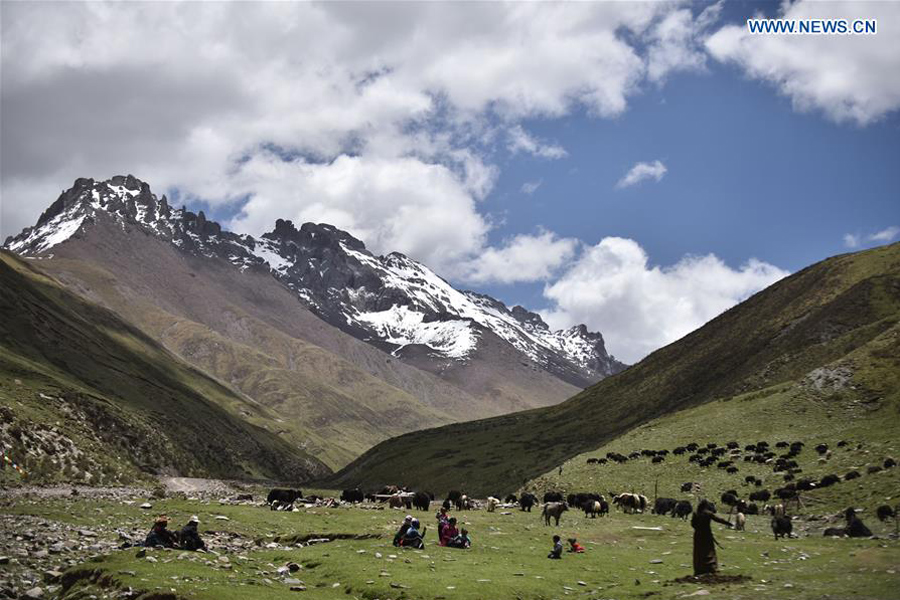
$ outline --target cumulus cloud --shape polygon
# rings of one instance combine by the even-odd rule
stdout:
[[[437,237],[447,256],[469,261],[481,251],[491,219],[479,211],[478,201],[491,192],[499,172],[491,153],[500,148],[551,159],[565,156],[565,148],[532,135],[520,125],[526,120],[556,118],[581,109],[594,117],[620,116],[648,76],[648,40],[663,39],[650,31],[678,6],[668,3],[259,3],[6,3],[0,4],[0,80],[2,232],[5,236],[31,224],[61,189],[80,176],[103,178],[119,173],[134,173],[160,191],[177,188],[183,196],[216,205],[231,204],[242,213],[235,223],[256,235],[270,228],[275,218],[288,216],[329,219],[368,235],[376,248],[390,243],[420,259],[431,260],[438,254],[424,245],[419,227],[404,227],[414,216],[452,216],[460,231]],[[428,189],[414,190],[402,180],[435,183],[434,201],[424,199]],[[344,191],[312,197],[328,179]],[[653,67],[654,81],[680,64]],[[401,179],[390,192],[385,174]],[[371,189],[374,196],[368,205],[360,199]],[[383,199],[396,192],[396,205]]]
[[[660,181],[667,171],[666,167],[660,160],[656,160],[651,163],[643,162],[637,162],[615,186],[620,189],[632,186],[646,180],[652,179],[656,181]]]
[[[870,234],[848,233],[843,236],[844,246],[850,249],[860,248],[864,243],[869,246],[889,243],[896,239],[900,234],[900,227],[896,226],[890,226],[878,231]]]
[[[669,73],[679,71],[701,71],[705,69],[707,54],[703,46],[703,35],[719,18],[723,4],[721,1],[708,6],[695,18],[690,8],[683,8],[670,12],[652,26],[646,35],[649,42],[647,76],[650,81],[659,83],[663,81]]]
[[[655,349],[677,340],[739,302],[787,275],[786,271],[772,265],[753,259],[735,270],[713,255],[687,256],[674,265],[666,267],[651,266],[645,250],[634,240],[608,236],[595,246],[587,249],[559,279],[545,288],[544,294],[554,305],[542,314],[552,327],[568,327],[582,322],[594,330],[602,331],[611,352],[626,362],[636,362]]]
[[[872,234],[867,238],[872,241],[886,243],[893,241],[900,233],[900,227],[896,226],[891,226]]]
[[[523,183],[520,189],[521,192],[527,195],[531,195],[535,193],[539,189],[543,182],[542,180],[536,180]]]
[[[578,241],[570,238],[559,238],[551,232],[542,231],[536,235],[521,234],[508,239],[500,248],[489,248],[477,258],[464,265],[458,275],[459,279],[472,283],[497,282],[507,284],[511,283],[541,281],[549,279],[559,268],[572,259],[578,247]]]
[[[241,165],[231,177],[234,194],[252,194],[239,216],[230,225],[237,232],[256,232],[271,229],[274,215],[300,223],[309,221],[329,223],[347,231],[364,241],[377,254],[398,251],[419,259],[440,272],[452,270],[459,261],[467,259],[483,247],[488,226],[485,220],[474,208],[475,202],[465,185],[449,168],[410,157],[399,159],[341,156],[329,163],[312,163],[300,158],[287,161],[270,152],[255,155]]]
[[[835,18],[854,19],[858,18],[877,19],[878,31],[876,35],[750,35],[745,24],[724,26],[707,39],[706,47],[717,60],[737,64],[750,77],[769,82],[791,99],[798,110],[819,109],[836,122],[848,121],[866,125],[900,107],[900,45],[900,2],[817,2],[801,0],[792,3],[783,3],[780,16],[786,19]]]
[[[514,154],[519,152],[523,152],[543,158],[554,159],[558,159],[567,156],[566,150],[561,146],[554,144],[548,144],[541,141],[534,137],[518,125],[509,130],[509,140],[508,149]]]

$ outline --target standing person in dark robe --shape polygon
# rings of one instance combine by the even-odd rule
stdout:
[[[716,572],[718,568],[715,541],[711,528],[711,522],[715,521],[731,528],[733,524],[715,515],[715,509],[713,504],[704,498],[699,504],[697,510],[692,517],[691,524],[694,530],[693,539],[693,564],[695,576]]]

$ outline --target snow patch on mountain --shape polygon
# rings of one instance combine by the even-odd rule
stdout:
[[[281,256],[273,246],[271,242],[265,239],[262,239],[254,244],[247,246],[250,252],[261,259],[268,265],[270,269],[278,273],[283,273],[292,263]]]
[[[407,345],[418,344],[426,346],[447,358],[464,359],[476,348],[478,337],[468,321],[457,320],[425,322],[423,313],[412,310],[405,306],[395,305],[386,311],[363,313],[355,315],[355,322],[367,325],[382,340],[400,347],[395,353]]]
[[[79,230],[86,216],[82,214],[77,214],[77,210],[72,209],[60,214],[39,226],[34,228],[23,237],[15,240],[8,245],[8,249],[18,253],[27,248],[34,248],[34,254],[44,252],[67,240]]]

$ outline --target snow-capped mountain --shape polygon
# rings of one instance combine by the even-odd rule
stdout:
[[[157,198],[147,184],[129,175],[101,182],[81,178],[42,214],[36,225],[5,241],[5,248],[24,256],[45,255],[104,215],[111,216],[123,227],[136,225],[188,253],[227,260],[239,270],[266,269],[324,321],[402,358],[409,352],[425,351],[433,359],[465,363],[477,355],[483,336],[494,334],[542,368],[573,385],[584,386],[622,370],[625,366],[607,353],[601,334],[589,332],[584,326],[553,332],[539,315],[518,306],[510,308],[496,299],[474,292],[457,290],[424,265],[396,252],[380,257],[369,252],[362,241],[330,225],[307,223],[297,228],[289,221],[277,220],[274,230],[259,239],[226,231],[200,213],[170,207],[165,196]]]

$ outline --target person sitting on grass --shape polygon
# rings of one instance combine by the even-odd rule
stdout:
[[[554,544],[553,548],[547,558],[554,559],[561,559],[563,550],[563,546],[559,535],[554,535],[552,539],[553,539]]]
[[[459,535],[459,531],[456,526],[457,522],[457,518],[450,518],[446,525],[445,524],[440,533],[440,546],[446,546]]]
[[[577,542],[577,539],[573,537],[568,539],[570,546],[567,552],[574,553],[585,553],[585,548]]]
[[[412,515],[407,515],[404,520],[394,537],[393,542],[393,546],[400,546],[403,539],[411,524],[413,520]]]
[[[179,534],[179,540],[182,549],[193,551],[201,550],[205,551],[206,547],[204,542],[201,538],[198,531],[199,519],[196,515],[193,515],[185,526],[181,530]]]
[[[448,542],[447,546],[454,548],[467,549],[471,547],[471,540],[468,534],[468,529],[463,528],[460,533]]]
[[[412,519],[410,526],[405,533],[403,538],[401,541],[401,546],[406,548],[425,549],[424,541],[425,527],[420,532],[419,527],[419,519]]]
[[[155,547],[160,546],[168,548],[174,547],[177,541],[176,535],[171,531],[167,529],[168,519],[166,515],[160,515],[157,519],[151,530],[146,537],[144,543],[144,547]]]

